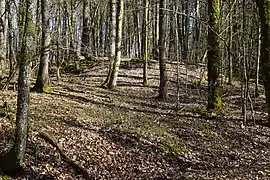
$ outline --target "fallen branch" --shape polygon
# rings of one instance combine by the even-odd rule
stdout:
[[[59,151],[60,155],[64,160],[66,162],[72,166],[77,172],[83,175],[85,179],[94,179],[94,178],[90,176],[86,170],[81,166],[69,158],[63,151],[61,147],[59,147],[55,139],[52,137],[47,133],[43,131],[40,131],[39,133],[39,137],[40,137],[57,149]]]

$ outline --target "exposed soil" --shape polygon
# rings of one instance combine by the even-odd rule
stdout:
[[[158,62],[151,62],[149,69],[149,87],[142,87],[142,68],[136,64],[123,64],[120,71],[117,91],[110,91],[100,87],[106,77],[107,71],[105,64],[95,67],[79,75],[69,74],[62,74],[62,82],[56,82],[55,78],[52,78],[53,85],[52,92],[42,94],[32,93],[30,109],[30,130],[28,146],[23,170],[10,178],[17,179],[84,179],[83,175],[77,172],[72,166],[61,159],[58,151],[38,136],[38,131],[42,130],[53,136],[69,157],[83,167],[93,179],[247,179],[270,179],[270,128],[263,125],[266,118],[263,95],[256,99],[252,97],[256,121],[258,125],[254,126],[249,112],[248,126],[244,127],[241,116],[241,94],[239,85],[235,84],[231,86],[224,85],[223,89],[224,109],[224,115],[210,118],[204,111],[207,100],[207,90],[206,71],[202,68],[189,67],[187,77],[185,67],[181,65],[180,82],[181,87],[179,108],[176,112],[176,94],[177,76],[175,63],[168,64],[169,90],[169,99],[166,103],[157,100],[159,81]],[[13,138],[14,126],[14,121],[3,117],[0,121],[0,149],[5,150],[11,146]],[[0,97],[2,101],[7,101],[15,113],[16,106],[16,91],[2,91]]]

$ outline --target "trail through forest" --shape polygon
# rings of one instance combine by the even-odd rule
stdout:
[[[239,85],[223,86],[224,116],[208,117],[205,108],[207,100],[207,90],[206,71],[202,68],[189,67],[187,79],[185,65],[180,65],[180,108],[176,111],[175,107],[176,95],[176,63],[168,63],[169,89],[169,101],[161,102],[154,98],[158,95],[159,77],[158,62],[150,62],[149,71],[149,87],[142,87],[142,67],[139,63],[127,62],[121,64],[117,91],[111,91],[101,88],[107,74],[106,63],[95,67],[78,75],[70,74],[63,74],[60,83],[54,77],[50,78],[53,82],[52,91],[44,94],[32,93],[30,105],[30,131],[24,169],[18,174],[10,178],[15,179],[85,179],[83,175],[63,160],[56,149],[39,137],[38,132],[43,131],[52,136],[68,157],[86,170],[91,178],[96,179],[270,179],[270,128],[263,125],[263,121],[266,117],[263,96],[254,100],[254,107],[258,126],[253,126],[251,120],[246,128],[243,128],[241,118],[241,97]],[[0,149],[7,150],[12,144],[15,121],[2,116],[0,126]],[[16,102],[16,91],[9,90],[1,93],[1,101],[7,101],[10,106],[10,113],[15,112]]]

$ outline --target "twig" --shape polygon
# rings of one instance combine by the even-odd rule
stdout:
[[[89,179],[95,179],[91,176],[90,176],[88,172],[81,166],[69,158],[63,151],[61,147],[59,147],[55,139],[52,137],[47,133],[43,131],[40,131],[39,133],[39,137],[40,137],[57,149],[59,151],[60,155],[64,160],[65,161],[73,167],[81,174],[85,177],[84,178],[88,180]]]

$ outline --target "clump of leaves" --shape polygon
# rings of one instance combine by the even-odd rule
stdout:
[[[53,91],[52,87],[50,86],[47,86],[43,87],[43,92],[50,93],[54,92]]]
[[[164,145],[160,146],[160,150],[164,152],[172,154],[170,153],[187,153],[188,151],[187,147],[185,145],[179,144],[175,144],[173,145]]]
[[[227,114],[225,110],[223,109],[217,109],[209,110],[205,107],[202,107],[199,111],[198,113],[203,116],[211,116],[209,117],[223,116]]]
[[[206,107],[202,107],[199,111],[198,113],[202,115],[203,116],[208,116],[208,111]]]
[[[0,116],[3,117],[6,115],[6,112],[4,108],[0,107]]]
[[[206,136],[209,138],[214,138],[216,135],[214,132],[209,129],[204,129],[203,132],[205,135]]]
[[[5,103],[1,106],[0,107],[0,117],[5,117],[11,121],[12,124],[14,119],[15,121],[16,116],[12,109],[11,110],[10,106],[8,102],[3,102]]]
[[[9,177],[5,175],[6,176],[2,176],[2,178],[0,175],[0,178],[3,180],[9,180]]]

